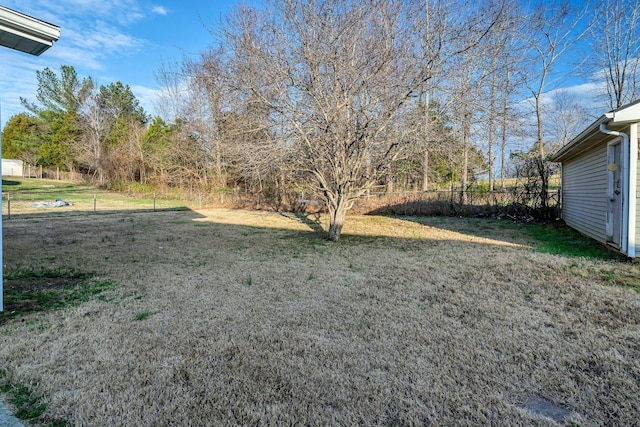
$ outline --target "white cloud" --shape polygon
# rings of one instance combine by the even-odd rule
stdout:
[[[23,53],[7,49],[0,49],[0,88],[1,118],[0,125],[4,125],[9,118],[18,113],[24,111],[20,101],[21,96],[32,102],[35,101],[35,95],[37,87],[36,71],[43,68],[37,58]]]
[[[163,16],[168,14],[168,10],[163,6],[155,6],[152,9],[151,8],[152,12],[156,14],[163,15]]]
[[[131,90],[139,101],[141,105],[148,114],[156,114],[156,105],[158,101],[160,91],[158,89],[141,86],[131,86]]]
[[[577,84],[552,90],[543,94],[543,101],[548,102],[553,102],[555,95],[561,92],[569,95],[576,99],[576,100],[585,104],[592,104],[597,97],[605,93],[606,88],[604,82],[600,83],[587,82],[585,83]]]
[[[73,45],[86,51],[89,55],[97,57],[105,57],[111,54],[126,55],[134,52],[146,43],[142,40],[128,35],[124,32],[104,21],[96,21],[92,26],[90,30],[84,29],[70,31],[69,38]]]
[[[139,0],[59,0],[55,1],[45,0],[3,0],[3,5],[59,26],[61,30],[61,39],[54,46],[38,58],[5,49],[0,49],[0,95],[2,102],[2,125],[11,116],[24,110],[20,103],[20,96],[35,102],[37,85],[36,72],[47,67],[57,72],[61,65],[73,65],[81,78],[90,75],[98,80],[103,80],[100,74],[111,73],[118,69],[117,62],[119,58],[135,54],[150,43],[146,40],[133,36],[131,30],[132,25],[153,13],[166,14],[167,10],[159,5],[151,10],[143,8]],[[118,75],[115,80],[126,81],[126,76]]]
[[[19,11],[31,15],[58,25],[64,24],[67,17],[85,17],[102,18],[111,20],[121,25],[128,25],[142,19],[146,16],[138,0],[103,0],[99,1],[91,0],[58,0],[54,2],[47,0],[33,0],[29,2],[22,0],[4,0],[2,5]]]

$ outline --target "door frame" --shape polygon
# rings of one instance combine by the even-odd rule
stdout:
[[[624,146],[622,138],[615,138],[607,144],[607,195],[606,226],[607,244],[619,249],[623,248],[624,222],[626,205],[625,194],[626,174],[624,157],[625,157]],[[619,211],[615,208],[619,202]],[[616,186],[616,175],[619,182]],[[616,160],[616,148],[618,153],[618,157]],[[613,165],[616,165],[614,169]]]

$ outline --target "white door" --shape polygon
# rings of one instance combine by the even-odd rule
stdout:
[[[608,241],[611,245],[620,248],[622,231],[623,193],[623,185],[622,180],[624,175],[622,169],[622,146],[619,141],[608,145],[608,197],[607,222],[606,226]]]

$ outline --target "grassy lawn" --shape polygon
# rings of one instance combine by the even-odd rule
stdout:
[[[103,190],[89,185],[80,185],[75,183],[44,179],[22,178],[11,178],[3,181],[2,214],[6,217],[9,213],[9,199],[11,204],[11,215],[64,215],[72,212],[76,214],[94,212],[94,198],[96,212],[101,213],[125,210],[153,210],[154,204],[153,195],[135,196]],[[156,209],[175,209],[186,208],[185,203],[177,200],[167,200],[157,196],[156,201]],[[32,207],[33,202],[52,202],[57,199],[63,200],[72,204],[72,206],[50,208]]]
[[[638,265],[623,261],[560,226],[558,235],[547,229],[495,220],[369,216],[349,217],[339,244],[325,242],[319,228],[325,226],[326,218],[274,213],[208,209],[107,215],[23,216],[4,222],[5,294],[18,295],[0,322],[0,390],[14,410],[23,412],[31,425],[348,425],[558,425],[529,403],[541,401],[560,409],[574,425],[635,425],[640,404],[640,281]],[[55,292],[40,303],[37,293]]]

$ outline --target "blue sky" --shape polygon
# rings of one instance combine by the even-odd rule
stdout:
[[[179,60],[186,55],[196,54],[207,47],[213,39],[205,27],[214,27],[230,9],[239,4],[239,0],[198,0],[194,1],[126,0],[0,0],[1,5],[51,23],[61,27],[61,38],[54,46],[38,57],[7,49],[0,49],[0,99],[2,107],[2,126],[12,116],[24,110],[20,103],[20,95],[34,102],[37,84],[36,71],[48,67],[55,71],[62,65],[73,65],[80,76],[92,76],[97,83],[104,84],[119,81],[130,86],[148,113],[155,114],[153,102],[157,85],[154,75],[163,61]]]
[[[0,49],[0,100],[2,108],[0,125],[4,125],[10,117],[24,110],[20,102],[21,95],[34,103],[37,85],[36,72],[48,67],[58,72],[60,65],[73,65],[80,76],[92,76],[98,84],[107,84],[118,81],[129,85],[148,113],[157,114],[154,102],[158,85],[154,76],[163,62],[181,61],[184,56],[197,54],[211,44],[212,38],[206,27],[215,28],[224,15],[243,1],[250,4],[261,0],[197,0],[191,1],[145,0],[0,0],[1,5],[46,21],[61,27],[61,38],[53,47],[40,56],[36,57],[8,49]],[[564,79],[556,86],[552,83],[547,89],[571,85],[570,91],[580,98],[594,92],[594,83],[587,77],[581,76],[577,78]],[[605,111],[598,105],[596,115]]]

